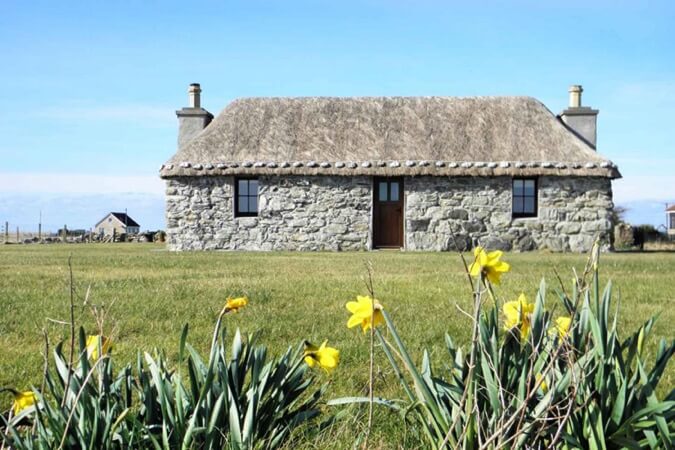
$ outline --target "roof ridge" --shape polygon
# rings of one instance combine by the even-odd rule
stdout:
[[[467,96],[435,95],[431,95],[397,95],[393,96],[377,95],[332,96],[328,95],[318,95],[314,96],[310,95],[296,96],[250,96],[236,97],[230,101],[232,102],[250,100],[365,100],[424,99],[472,100],[473,99],[487,100],[504,99],[530,99],[542,103],[536,97],[524,95],[483,95]]]

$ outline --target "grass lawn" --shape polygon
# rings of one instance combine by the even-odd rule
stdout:
[[[68,258],[71,254],[78,301],[77,321],[93,332],[95,323],[88,307],[81,307],[86,290],[90,287],[89,304],[105,305],[110,317],[104,326],[115,342],[114,354],[117,365],[133,361],[137,352],[162,347],[171,355],[176,355],[180,330],[185,323],[190,323],[190,342],[201,351],[206,351],[216,317],[228,296],[244,294],[250,298],[249,306],[238,314],[228,316],[226,322],[230,334],[238,326],[245,332],[259,331],[261,339],[275,354],[306,339],[318,343],[326,339],[341,351],[341,365],[333,374],[327,399],[367,393],[367,338],[358,329],[346,329],[348,314],[344,306],[345,302],[367,292],[363,281],[365,261],[373,261],[376,296],[389,311],[409,349],[420,361],[422,348],[428,348],[437,367],[444,362],[443,334],[449,333],[459,344],[469,341],[470,322],[455,306],[470,310],[471,296],[458,254],[385,252],[355,253],[169,253],[156,244],[106,244],[64,245],[0,246],[0,385],[24,389],[40,383],[42,364],[42,329],[46,328],[53,343],[67,336],[68,327],[56,322],[68,320]],[[601,255],[602,284],[611,278],[621,299],[619,325],[627,334],[653,315],[661,313],[652,337],[673,339],[675,318],[675,253],[628,253]],[[531,253],[506,255],[503,259],[512,264],[512,272],[506,275],[496,292],[505,300],[513,300],[523,291],[532,299],[542,277],[546,277],[553,289],[556,269],[564,280],[571,280],[573,266],[582,271],[585,255]],[[413,445],[397,417],[377,409],[373,440],[383,448]],[[354,423],[343,423],[321,442],[308,442],[306,448],[349,448],[362,409],[354,408]],[[397,398],[403,397],[386,361],[378,351],[376,395]],[[661,394],[675,387],[675,364],[671,363],[662,382]],[[11,401],[8,395],[0,396],[0,409],[6,409]],[[657,339],[650,340],[649,351],[655,353]],[[327,376],[317,373],[319,380]]]

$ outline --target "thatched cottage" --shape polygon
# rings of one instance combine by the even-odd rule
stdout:
[[[407,250],[444,250],[467,249],[479,243],[491,249],[520,250],[586,251],[598,235],[608,245],[611,226],[612,180],[621,176],[616,166],[596,151],[596,110],[581,106],[581,86],[571,86],[569,107],[556,117],[538,100],[528,97],[497,97],[247,98],[233,101],[215,118],[200,106],[200,86],[194,83],[189,89],[190,106],[177,111],[179,122],[178,152],[159,169],[166,182],[166,211],[168,248],[175,250],[367,250],[381,248],[401,248]]]

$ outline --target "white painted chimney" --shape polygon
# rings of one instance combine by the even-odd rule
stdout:
[[[189,108],[201,108],[200,102],[200,98],[201,90],[199,83],[193,83],[189,85],[188,93],[189,95]]]
[[[569,108],[577,108],[581,107],[581,98],[583,90],[582,85],[572,85],[569,89]]]
[[[582,95],[583,89],[581,85],[571,85],[569,89],[569,107],[560,114],[560,118],[571,131],[595,149],[597,144],[597,116],[599,111],[582,105]]]
[[[202,130],[208,126],[213,118],[212,114],[201,107],[201,88],[199,83],[191,83],[188,88],[189,106],[175,112],[179,120],[178,145],[179,149],[185,145],[198,135]]]

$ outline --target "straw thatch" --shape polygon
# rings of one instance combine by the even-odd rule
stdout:
[[[255,98],[235,100],[196,138],[177,152],[161,169],[162,177],[232,174],[375,175],[560,175],[620,177],[617,168],[571,131],[538,100],[527,97],[478,97],[472,98],[426,97],[321,98]]]

